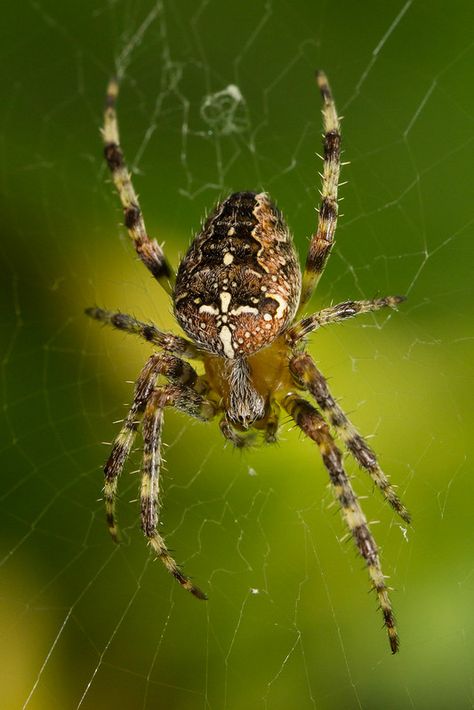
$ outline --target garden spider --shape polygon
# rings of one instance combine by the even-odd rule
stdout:
[[[196,597],[205,600],[206,596],[178,567],[158,530],[162,425],[164,408],[172,407],[205,422],[219,415],[222,434],[238,448],[249,444],[249,429],[260,430],[268,444],[276,441],[280,409],[284,409],[304,433],[318,446],[333,489],[358,550],[366,562],[372,586],[377,594],[393,654],[400,645],[377,546],[343,465],[341,451],[336,445],[327,422],[402,519],[409,523],[410,517],[378,463],[374,453],[332,397],[326,381],[305,349],[305,337],[321,326],[386,307],[395,308],[404,298],[397,296],[342,303],[298,320],[316,287],[333,245],[338,211],[337,197],[340,166],[340,124],[330,89],[323,71],[315,75],[323,98],[324,141],[324,167],[318,225],[311,239],[303,277],[287,224],[266,193],[241,192],[233,194],[216,207],[193,242],[175,274],[158,243],[147,235],[141,209],[120,147],[116,110],[118,83],[114,78],[108,85],[103,133],[105,156],[124,210],[124,221],[139,257],[171,298],[176,319],[189,338],[159,331],[154,325],[143,323],[128,315],[92,307],[85,312],[92,318],[147,340],[159,350],[150,356],[137,380],[131,406],[105,466],[104,496],[109,530],[114,540],[118,541],[118,530],[114,513],[117,484],[141,421],[143,440],[143,463],[141,485],[141,527],[153,550],[176,580]],[[199,376],[186,359],[201,361],[205,373]],[[318,409],[302,396],[306,392],[317,402]]]

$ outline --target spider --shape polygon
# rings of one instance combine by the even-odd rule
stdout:
[[[172,407],[204,422],[218,416],[221,432],[236,448],[250,444],[253,429],[262,433],[267,444],[276,442],[280,412],[284,409],[308,438],[317,445],[341,511],[357,548],[367,566],[371,584],[377,595],[393,654],[400,648],[392,607],[375,540],[343,464],[343,458],[331,430],[382,492],[383,496],[406,523],[411,519],[372,451],[330,393],[327,382],[306,350],[306,337],[320,327],[383,308],[395,308],[405,298],[398,296],[344,302],[301,318],[321,276],[333,245],[338,213],[337,195],[340,170],[340,125],[330,87],[323,71],[315,73],[323,101],[324,149],[321,200],[317,228],[311,238],[303,275],[286,221],[265,192],[242,192],[233,194],[216,206],[191,244],[175,273],[158,242],[148,236],[139,202],[120,146],[116,108],[118,81],[112,78],[107,89],[103,133],[105,157],[123,208],[125,224],[140,259],[171,298],[175,317],[188,338],[158,329],[131,316],[94,307],[85,310],[90,317],[148,341],[156,348],[136,380],[132,404],[106,461],[104,495],[108,527],[114,541],[120,541],[114,508],[118,481],[141,423],[143,442],[143,458],[140,495],[141,527],[152,549],[178,583],[200,600],[207,597],[177,565],[158,529],[162,427],[164,408]],[[200,361],[205,374],[199,375],[188,360]]]

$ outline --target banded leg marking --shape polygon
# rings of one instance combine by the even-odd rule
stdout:
[[[116,106],[116,102],[119,90],[117,79],[111,79],[108,85],[107,90],[104,117],[104,126],[102,131],[104,143],[104,154],[120,199],[124,212],[124,223],[134,244],[138,256],[168,294],[172,293],[175,278],[175,274],[168,262],[161,247],[156,240],[151,240],[147,234],[143,217],[136,192],[135,192],[120,144]]]
[[[165,407],[174,406],[189,414],[202,420],[210,420],[215,412],[213,405],[191,390],[186,390],[172,386],[167,386],[154,391],[147,404],[143,419],[143,438],[144,442],[143,463],[141,486],[141,511],[142,529],[154,552],[164,565],[170,574],[177,580],[180,585],[196,597],[200,599],[207,599],[206,595],[185,575],[171,554],[163,538],[158,532],[157,528],[159,521],[159,477],[161,465],[161,437],[163,421],[163,411]]]
[[[199,354],[193,343],[182,337],[174,334],[160,331],[153,324],[149,324],[139,321],[132,316],[118,312],[111,312],[98,307],[90,307],[85,310],[86,315],[105,324],[132,335],[136,335],[153,344],[164,349],[166,351],[188,358],[198,358]]]
[[[340,169],[340,148],[341,142],[340,125],[331,91],[324,72],[320,71],[315,75],[323,99],[324,149],[321,199],[317,229],[316,233],[312,235],[303,277],[299,311],[306,305],[315,289],[323,271],[333,245],[338,215],[338,204],[337,200]]]
[[[138,430],[141,417],[151,394],[157,377],[162,374],[172,381],[184,385],[192,385],[198,376],[189,364],[169,354],[160,353],[151,356],[142,370],[136,382],[132,404],[121,429],[113,444],[111,452],[104,468],[105,479],[104,488],[104,497],[106,513],[106,518],[110,534],[115,542],[119,542],[119,533],[115,513],[115,507],[118,479],[129,456]]]
[[[293,347],[307,335],[321,327],[353,317],[357,315],[376,311],[388,307],[394,309],[407,298],[403,296],[388,296],[386,297],[368,300],[350,301],[346,301],[320,311],[310,316],[304,318],[293,326],[288,330],[285,337],[290,347]]]
[[[294,357],[290,362],[290,369],[299,384],[310,392],[336,432],[341,438],[345,446],[362,468],[366,470],[387,501],[399,516],[407,523],[411,523],[411,515],[399,498],[387,475],[381,470],[375,453],[370,447],[333,398],[324,377],[308,354],[302,354]]]
[[[142,403],[136,403],[130,410],[118,435],[113,444],[111,452],[104,468],[105,479],[104,486],[104,499],[107,525],[111,536],[115,543],[120,541],[120,536],[115,514],[115,507],[118,479],[123,469],[125,462],[129,455],[138,430],[140,413],[141,415]]]
[[[395,624],[395,620],[384,576],[379,559],[377,546],[368,526],[367,521],[342,464],[342,455],[330,434],[328,426],[319,412],[305,400],[293,394],[288,394],[282,404],[302,431],[318,445],[325,466],[328,471],[335,496],[340,504],[343,516],[350,531],[360,554],[366,562],[370,579],[378,597],[388,635],[392,653],[396,653],[399,648],[399,640]]]
[[[277,435],[279,426],[280,412],[280,406],[275,400],[271,400],[270,405],[270,410],[267,418],[265,432],[265,439],[266,443],[277,443]]]

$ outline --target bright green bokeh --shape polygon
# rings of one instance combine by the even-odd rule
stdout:
[[[215,709],[470,708],[474,702],[472,475],[472,398],[473,122],[473,7],[471,2],[259,2],[105,2],[38,1],[4,8],[0,55],[4,69],[0,153],[2,208],[2,527],[0,679],[0,707],[59,708],[198,708]],[[88,321],[81,313],[91,303],[124,310],[164,328],[175,328],[167,300],[135,257],[120,224],[120,210],[103,165],[99,133],[104,87],[119,55],[126,65],[119,110],[123,141],[151,234],[163,242],[174,265],[213,202],[232,190],[267,189],[283,209],[302,255],[315,224],[321,127],[313,70],[322,66],[330,78],[343,121],[345,159],[342,213],[336,247],[312,307],[378,294],[405,293],[410,297],[397,314],[362,318],[313,336],[311,350],[361,432],[376,435],[372,442],[412,512],[415,524],[406,533],[371,488],[367,475],[346,460],[365,508],[382,551],[383,570],[390,575],[402,642],[401,654],[391,657],[362,562],[341,538],[345,531],[326,485],[327,476],[314,446],[285,424],[280,446],[240,454],[225,447],[216,426],[198,426],[171,412],[167,419],[163,520],[170,545],[211,599],[204,605],[185,595],[149,556],[139,528],[137,497],[138,452],[121,480],[119,516],[128,543],[115,549],[106,533],[101,500],[101,466],[108,450],[98,442],[112,440],[131,394],[131,385],[150,348]],[[231,85],[242,94],[232,131],[209,98]]]

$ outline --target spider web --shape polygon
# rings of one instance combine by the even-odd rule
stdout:
[[[0,669],[2,707],[53,708],[331,708],[470,707],[474,704],[472,596],[474,575],[471,515],[472,335],[472,179],[474,105],[469,82],[473,58],[471,5],[410,0],[362,5],[295,2],[140,2],[105,0],[80,5],[37,0],[5,9],[2,66],[10,66],[1,118],[2,248],[2,520]],[[267,189],[283,210],[303,255],[316,218],[321,122],[313,70],[321,65],[328,73],[343,122],[345,160],[342,211],[336,246],[313,304],[314,309],[347,299],[402,292],[410,297],[398,314],[369,316],[315,334],[310,349],[359,430],[368,435],[416,521],[410,529],[401,526],[349,459],[347,465],[373,528],[391,584],[402,640],[401,654],[391,658],[362,563],[345,537],[317,451],[285,421],[279,445],[240,454],[225,446],[215,426],[196,425],[172,412],[165,422],[166,464],[163,474],[163,530],[178,559],[210,596],[204,605],[185,595],[150,556],[138,526],[138,450],[120,480],[119,518],[126,543],[115,548],[105,530],[100,469],[116,430],[149,347],[85,320],[83,308],[95,304],[132,313],[165,329],[174,329],[169,303],[133,255],[103,163],[98,133],[105,84],[114,66],[123,77],[119,108],[122,139],[150,232],[158,237],[175,265],[207,210],[223,195],[241,189]]]

